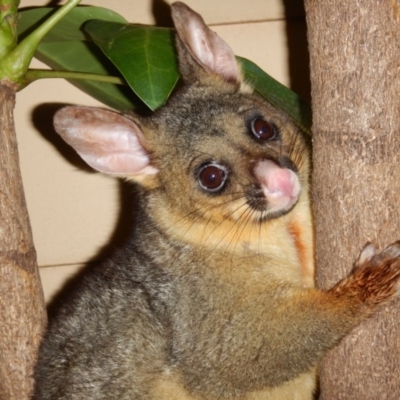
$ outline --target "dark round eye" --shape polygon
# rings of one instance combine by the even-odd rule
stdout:
[[[217,164],[208,164],[203,166],[200,170],[198,174],[198,178],[199,182],[203,189],[211,192],[215,192],[220,190],[224,185],[226,181],[227,176],[227,172],[225,168]]]
[[[261,140],[261,141],[274,139],[276,135],[276,130],[274,126],[270,123],[261,118],[257,118],[252,121],[251,127],[252,131],[252,132],[255,136],[257,139]]]

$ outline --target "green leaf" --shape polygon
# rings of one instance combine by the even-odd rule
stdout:
[[[89,40],[83,29],[83,25],[88,21],[94,19],[117,22],[125,25],[127,22],[124,17],[108,9],[99,7],[83,6],[78,6],[69,12],[44,38],[42,42],[84,41]],[[18,23],[18,31],[20,38],[24,37],[38,26],[58,9],[51,7],[40,7],[21,11],[20,14],[20,19]]]
[[[46,36],[37,53],[37,57],[54,69],[111,75],[122,74],[129,85],[136,94],[150,109],[154,110],[164,104],[174,87],[179,77],[177,61],[175,51],[173,30],[149,26],[127,24],[122,17],[108,10],[95,7],[77,7]],[[311,129],[311,111],[309,105],[292,91],[268,75],[252,62],[240,57],[236,57],[242,66],[245,78],[263,97],[289,115],[300,128],[309,133]],[[142,103],[128,87],[90,81],[72,81],[79,88],[113,108],[124,110],[135,108]],[[38,21],[44,18],[52,9],[42,8],[23,12],[19,30],[24,35]],[[87,34],[82,30],[83,25],[98,47],[88,40]]]
[[[179,75],[176,57],[174,49],[173,31],[169,29],[145,26],[129,25],[100,21],[90,21],[84,28],[90,34],[95,42],[117,67],[133,90],[150,109],[154,110],[164,104],[176,84]],[[242,66],[245,78],[259,93],[275,106],[287,113],[300,128],[308,133],[311,133],[311,110],[308,104],[292,91],[261,70],[255,63],[240,57],[236,57]]]
[[[37,58],[55,70],[76,71],[104,75],[120,76],[119,71],[106,59],[101,51],[93,43],[80,41],[72,42],[51,42],[43,43],[40,47],[37,54]],[[137,107],[140,102],[128,86],[124,86],[88,80],[69,80],[74,86],[110,107],[123,111],[131,110]],[[63,50],[60,52],[61,46]]]
[[[244,58],[236,57],[242,66],[243,73],[246,81],[250,83],[266,100],[289,115],[299,128],[311,135],[311,106],[294,92],[274,79],[266,73],[254,63]]]
[[[119,70],[132,89],[152,111],[164,104],[179,79],[176,55],[174,49],[174,35],[172,29],[134,25],[124,25],[117,23],[92,20],[85,25],[85,29],[96,43]]]
[[[125,18],[107,9],[95,7],[78,7],[73,10],[56,26],[47,34],[35,53],[35,57],[42,61],[53,69],[58,71],[62,70],[104,75],[121,76],[119,72],[94,43],[89,40],[83,29],[83,25],[89,20],[93,18],[116,21],[125,24]],[[107,105],[120,110],[130,110],[142,105],[140,101],[127,86],[123,86],[86,80],[71,80],[69,81],[83,91]],[[43,21],[50,14],[56,9],[43,7],[21,12],[21,19],[18,27],[20,38],[24,37]]]

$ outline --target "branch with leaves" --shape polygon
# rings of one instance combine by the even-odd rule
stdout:
[[[164,104],[174,88],[179,78],[174,47],[174,32],[167,28],[129,24],[122,16],[110,10],[98,7],[75,7],[79,0],[70,0],[62,7],[58,9],[44,7],[23,11],[17,29],[15,25],[16,7],[14,3],[8,14],[2,19],[5,45],[0,50],[0,78],[6,77],[17,84],[20,89],[38,78],[66,78],[82,90],[110,107],[120,110],[129,110],[144,105],[153,111]],[[303,130],[310,132],[310,119],[311,113],[308,105],[294,93],[265,73],[251,61],[238,57],[246,79],[263,96],[270,102],[288,113]],[[28,66],[33,55],[51,67],[53,71],[29,70]],[[15,36],[17,32],[20,39],[18,45]],[[125,84],[130,88],[121,88]]]

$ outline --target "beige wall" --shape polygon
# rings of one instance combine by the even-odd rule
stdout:
[[[97,105],[96,101],[88,97],[63,80],[48,80],[34,83],[18,94],[15,114],[23,179],[44,290],[48,302],[68,277],[73,274],[84,264],[95,257],[114,235],[120,211],[120,187],[117,181],[80,168],[81,164],[73,154],[60,142],[51,128],[51,103],[73,103],[89,105]],[[204,18],[231,46],[236,54],[251,59],[271,75],[286,85],[291,85],[308,98],[307,61],[304,37],[305,27],[300,0],[186,0],[187,4],[202,14]],[[162,1],[140,0],[85,0],[82,4],[108,7],[125,16],[129,21],[150,24],[156,23],[152,10],[159,14],[167,7]],[[26,7],[47,5],[48,1],[36,0],[22,0],[20,6]],[[39,62],[34,61],[31,67],[44,67]],[[283,3],[290,3],[286,10]],[[157,21],[164,19],[159,15]]]

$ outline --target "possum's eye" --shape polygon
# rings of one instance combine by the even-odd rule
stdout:
[[[209,163],[211,164],[206,164],[202,166],[199,170],[198,175],[198,180],[202,188],[210,192],[216,192],[222,189],[225,184],[227,177],[227,170],[224,166],[217,164]]]
[[[275,139],[277,134],[276,130],[274,126],[274,125],[267,121],[266,121],[262,118],[259,117],[254,119],[251,123],[251,129],[253,134],[258,140],[263,141]]]

